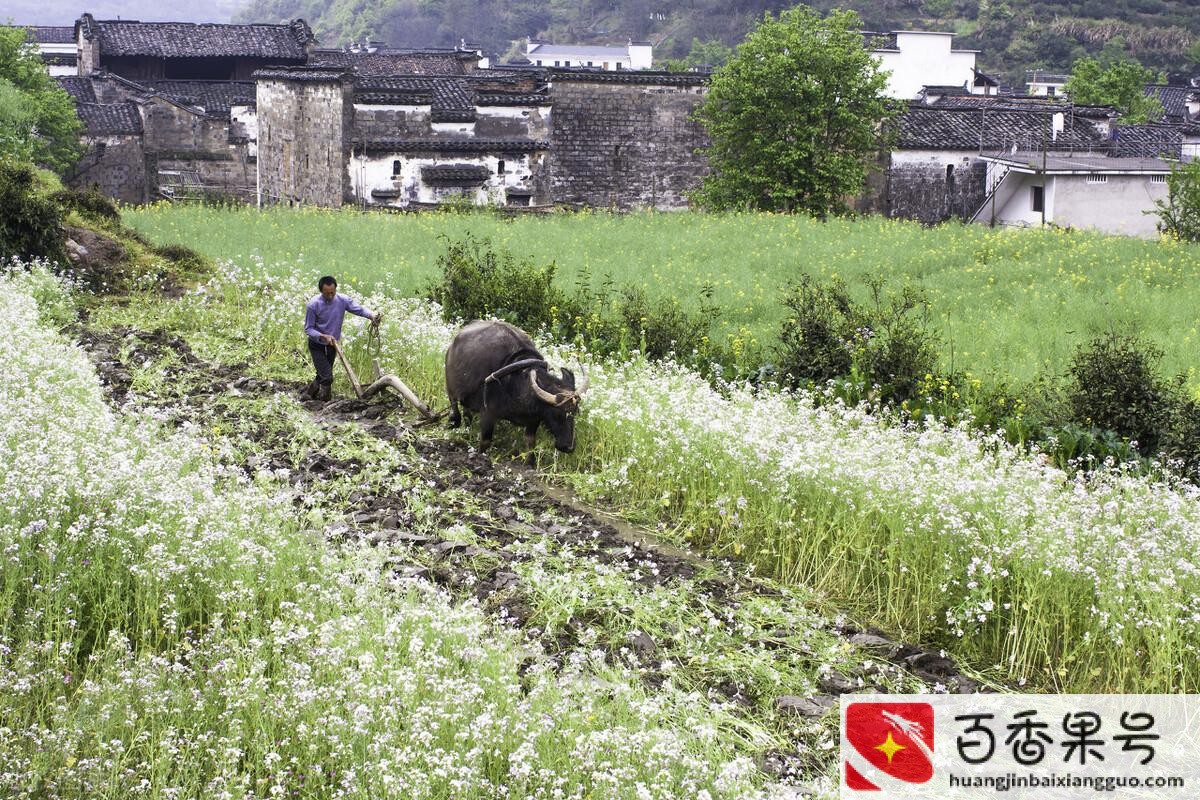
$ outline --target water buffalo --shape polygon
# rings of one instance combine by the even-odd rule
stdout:
[[[573,373],[564,367],[561,379],[554,376],[530,337],[521,329],[501,321],[474,321],[465,326],[455,337],[447,350],[445,364],[446,388],[450,403],[449,425],[456,428],[462,421],[461,404],[466,410],[480,415],[480,450],[490,447],[496,421],[502,419],[524,426],[526,447],[532,449],[538,427],[544,423],[554,438],[556,449],[570,453],[574,448],[574,415],[587,386],[586,374],[577,388]]]

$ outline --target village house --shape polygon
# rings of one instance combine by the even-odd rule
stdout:
[[[586,67],[607,70],[648,70],[653,66],[653,49],[651,43],[628,41],[624,47],[573,45],[558,45],[530,39],[526,43],[525,57],[530,65],[544,67]]]
[[[28,41],[36,47],[49,74],[53,77],[73,75],[77,74],[77,55],[73,28],[68,26],[19,26],[25,31]]]
[[[1165,199],[1171,164],[1162,159],[1050,152],[1043,150],[1038,152],[1021,151],[981,156],[987,164],[988,198],[974,216],[974,220],[992,225],[1031,227],[1050,225],[1098,230],[1109,233],[1146,237],[1156,235],[1155,201]]]
[[[953,33],[943,32],[895,31],[886,33],[864,32],[865,42],[884,70],[889,71],[886,93],[891,97],[904,100],[917,98],[926,86],[960,88],[967,93],[987,94],[994,93],[998,81],[975,70],[977,51],[952,48]]]

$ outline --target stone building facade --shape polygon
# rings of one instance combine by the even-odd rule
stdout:
[[[709,143],[703,127],[690,118],[706,92],[706,78],[698,74],[562,72],[552,73],[549,93],[552,105],[550,192],[556,203],[623,209],[638,208],[675,209],[687,207],[687,192],[697,187],[708,170],[706,159],[696,151]]]

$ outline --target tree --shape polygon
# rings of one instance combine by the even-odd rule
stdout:
[[[695,197],[704,206],[720,209],[747,207],[762,210],[803,210],[821,216],[846,210],[846,198],[860,191],[867,175],[869,160],[882,144],[882,123],[893,113],[892,104],[884,95],[886,76],[863,45],[860,18],[853,12],[834,11],[825,19],[808,6],[796,6],[774,17],[768,12],[740,46],[731,60],[713,75],[707,96],[696,112],[713,142],[707,153],[712,170]]]
[[[1166,200],[1159,200],[1155,203],[1160,220],[1158,226],[1163,233],[1185,241],[1200,242],[1200,160],[1192,160],[1180,165],[1174,166],[1171,173],[1167,178],[1168,194]]]
[[[1122,123],[1142,123],[1162,116],[1163,109],[1160,100],[1145,94],[1146,83],[1165,83],[1165,77],[1133,61],[1119,61],[1105,68],[1095,59],[1083,58],[1076,62],[1066,86],[1065,90],[1073,102],[1082,105],[1103,105],[1115,107],[1122,114]]]
[[[73,100],[49,75],[36,50],[27,41],[25,28],[0,27],[0,104],[5,110],[0,113],[0,150],[10,155],[25,153],[36,163],[62,173],[74,166],[82,150],[78,136],[83,127],[76,113]]]

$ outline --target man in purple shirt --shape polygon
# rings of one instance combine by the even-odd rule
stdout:
[[[338,293],[336,279],[331,276],[322,276],[318,283],[319,294],[313,297],[306,305],[305,332],[308,338],[308,347],[316,372],[316,378],[301,394],[302,399],[316,399],[324,401],[331,399],[331,387],[333,380],[333,366],[338,353],[333,343],[340,340],[344,316],[347,311],[378,323],[381,317],[379,313],[371,312],[349,297]]]

